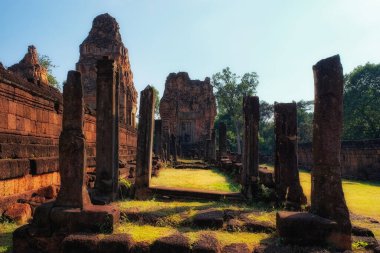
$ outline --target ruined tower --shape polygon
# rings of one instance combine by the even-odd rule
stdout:
[[[93,21],[92,27],[87,37],[80,46],[80,58],[75,68],[82,73],[82,82],[84,86],[84,95],[85,103],[89,105],[92,109],[96,109],[96,79],[97,75],[96,62],[106,56],[115,61],[120,80],[119,107],[120,116],[119,117],[120,123],[135,127],[136,125],[135,119],[137,108],[137,92],[134,86],[132,73],[129,60],[128,50],[124,45],[119,30],[119,26],[115,19],[107,13],[97,16]]]
[[[211,133],[214,126],[214,122],[216,114],[216,103],[209,77],[203,81],[190,79],[188,73],[183,72],[176,73],[171,73],[167,78],[165,85],[165,90],[162,98],[160,102],[160,114],[162,121],[162,133],[164,138],[171,135],[175,135],[177,140],[177,144],[180,145],[182,151],[185,156],[193,152],[195,148],[199,148],[199,144],[211,138]]]

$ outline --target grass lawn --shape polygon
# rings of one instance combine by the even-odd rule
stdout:
[[[269,222],[274,225],[275,221],[275,210],[266,210],[261,207],[242,203],[214,202],[206,201],[166,201],[152,200],[146,201],[129,200],[118,202],[120,210],[134,210],[140,213],[152,214],[161,217],[157,223],[148,225],[140,222],[133,222],[127,219],[117,227],[115,233],[130,233],[134,240],[139,242],[144,241],[151,243],[160,237],[172,235],[177,232],[181,232],[184,236],[188,237],[192,244],[203,234],[213,234],[221,244],[223,246],[235,243],[246,243],[251,250],[262,241],[271,239],[273,235],[264,233],[234,232],[233,233],[223,230],[213,230],[201,229],[191,226],[191,223],[183,223],[186,221],[191,220],[196,213],[202,210],[208,209],[225,210],[224,209],[256,212],[249,215],[249,218]]]
[[[236,184],[232,180],[222,173],[217,170],[205,169],[181,169],[167,168],[162,170],[161,170],[158,177],[153,177],[151,181],[151,186],[162,186],[169,187],[193,189],[204,190],[216,191],[229,192],[240,192],[240,185]]]
[[[5,222],[1,222],[0,225],[0,253],[11,252],[12,239],[12,235],[13,231],[19,226],[14,223]]]

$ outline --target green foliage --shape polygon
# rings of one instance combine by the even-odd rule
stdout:
[[[344,99],[344,139],[352,140],[357,139],[369,139],[380,138],[380,64],[375,64],[367,63],[366,65],[357,67],[350,73],[345,76]]]
[[[153,85],[149,85],[153,88],[155,100],[154,111],[155,109],[155,114],[156,118],[159,118],[160,114],[159,116],[159,107],[160,101],[159,92]]]
[[[60,87],[59,83],[56,78],[52,73],[52,70],[57,67],[57,66],[53,64],[49,56],[45,55],[40,55],[39,57],[39,61],[40,65],[47,69],[48,74],[47,76],[49,84],[50,85],[58,89],[60,89]]]
[[[259,150],[261,154],[270,155],[274,154],[274,129],[273,112],[274,108],[273,104],[270,104],[264,101],[260,101],[260,112],[259,133]]]
[[[362,241],[355,241],[357,242],[353,242],[352,245],[352,249],[355,250],[363,249],[368,246],[368,242]]]
[[[312,112],[314,101],[306,101],[302,100],[298,102],[297,103],[297,108],[298,130],[298,141],[299,143],[303,143],[312,142],[313,122],[313,110]]]
[[[254,72],[246,73],[242,76],[232,73],[229,67],[228,67],[217,73],[212,76],[212,84],[216,91],[215,94],[217,100],[218,108],[218,113],[221,115],[229,115],[231,121],[232,121],[234,130],[236,135],[236,140],[237,152],[241,154],[241,145],[240,143],[242,131],[242,105],[244,96],[251,96],[256,94],[256,90],[259,82],[258,79],[258,75]],[[228,123],[227,128],[228,130]]]

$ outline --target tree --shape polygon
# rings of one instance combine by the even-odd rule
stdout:
[[[159,110],[160,99],[159,95],[159,91],[152,85],[149,85],[153,88],[155,99],[155,103],[154,107],[155,117],[158,118],[160,117]]]
[[[49,84],[50,85],[58,89],[60,89],[59,83],[56,78],[52,73],[52,70],[57,67],[57,66],[53,64],[49,56],[45,55],[41,55],[37,58],[39,58],[39,62],[41,66],[42,66],[47,70],[48,74],[47,76]]]
[[[349,140],[360,139],[369,139],[380,138],[380,64],[375,64],[367,63],[366,65],[357,67],[351,72],[345,76],[344,99],[344,130],[343,134],[344,138]]]
[[[307,101],[301,100],[296,103],[297,105],[297,109],[298,131],[298,141],[299,143],[303,143],[312,142],[313,128],[313,109],[314,101]]]
[[[236,136],[236,140],[237,152],[241,155],[241,144],[242,122],[242,105],[244,96],[251,96],[256,94],[256,89],[259,83],[258,79],[258,75],[254,72],[246,73],[241,77],[234,73],[232,73],[229,67],[228,67],[217,73],[212,76],[212,84],[216,91],[215,95],[217,100],[219,114],[226,114],[230,116],[234,126]]]

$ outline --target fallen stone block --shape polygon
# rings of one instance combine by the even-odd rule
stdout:
[[[195,226],[202,228],[209,228],[218,229],[223,227],[224,221],[224,212],[220,210],[209,209],[198,212],[193,218],[193,222]]]
[[[298,212],[289,212],[283,211],[277,213],[276,218],[276,223],[277,231],[280,237],[284,239],[286,243],[301,245],[321,245],[325,244],[329,242],[329,238],[332,236],[337,224],[335,222],[310,213]]]
[[[24,224],[28,222],[28,221],[32,216],[32,210],[29,204],[23,203],[14,203],[5,211],[4,216],[18,224]]]
[[[248,247],[245,243],[235,243],[224,247],[223,246],[222,253],[251,253]]]
[[[134,246],[134,242],[131,236],[127,234],[112,234],[112,235],[104,237],[98,244],[98,252],[101,253],[115,253],[126,252],[130,252],[133,246]]]
[[[184,236],[178,233],[173,235],[161,238],[160,238],[154,242],[151,248],[151,252],[158,253],[189,253],[191,252],[189,239]]]
[[[201,236],[200,234],[200,238],[198,241],[197,240],[193,246],[192,252],[195,253],[219,253],[221,250],[220,244],[218,240],[211,234],[202,234]]]
[[[73,234],[75,235],[70,235],[65,238],[62,243],[62,248],[64,253],[91,253],[96,252],[99,241],[99,240],[98,236],[94,235],[83,235],[79,234],[77,235]]]

